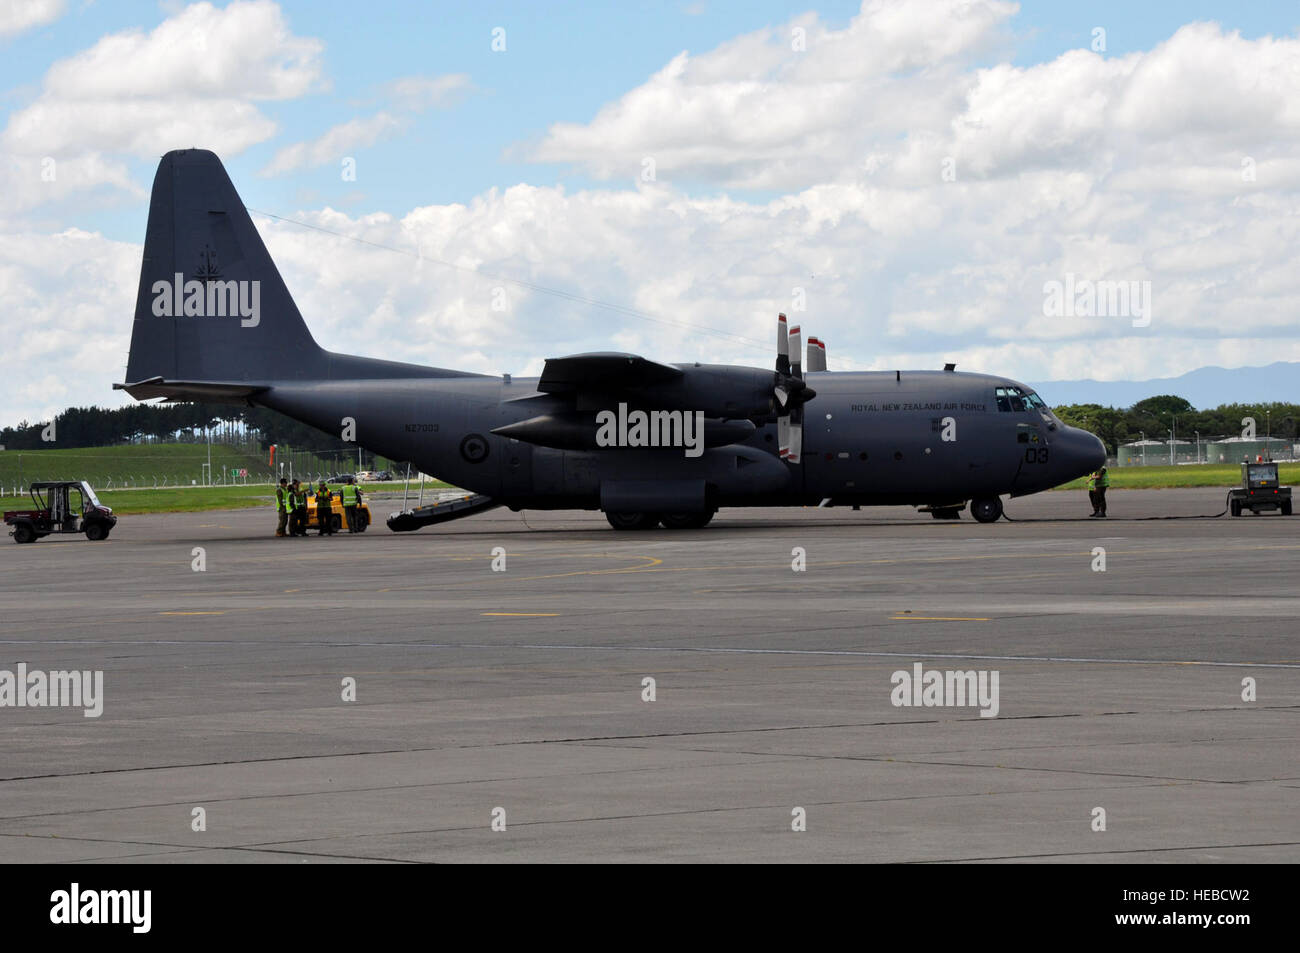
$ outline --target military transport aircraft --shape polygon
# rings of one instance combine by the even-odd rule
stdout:
[[[1003,514],[1001,497],[1035,493],[1085,475],[1104,463],[1104,447],[1095,435],[1064,425],[1029,387],[999,376],[956,372],[952,364],[936,371],[828,372],[824,344],[811,338],[806,371],[800,330],[778,317],[775,369],[694,363],[668,364],[627,353],[590,353],[548,359],[540,378],[499,377],[333,353],[317,346],[224,168],[212,151],[172,151],[162,158],[153,186],[126,380],[115,386],[137,397],[261,405],[420,469],[512,509],[601,509],[615,529],[694,528],[705,526],[719,507],[898,504],[923,507],[937,518],[955,518],[968,503],[976,521],[994,522]]]

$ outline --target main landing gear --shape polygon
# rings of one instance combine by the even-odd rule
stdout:
[[[606,519],[614,529],[622,531],[647,530],[653,529],[661,523],[668,529],[701,529],[710,522],[716,511],[707,510],[702,512],[657,514],[649,513],[624,513],[606,512]]]

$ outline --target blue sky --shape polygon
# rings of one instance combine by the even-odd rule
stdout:
[[[1210,364],[1232,367],[1300,359],[1300,272],[1285,253],[1300,236],[1300,7],[1293,3],[1004,3],[998,0],[784,3],[472,4],[300,2],[165,4],[31,0],[49,11],[26,26],[7,22],[0,6],[0,329],[35,354],[115,355],[94,373],[69,379],[34,361],[6,385],[5,404],[32,417],[74,402],[111,402],[127,335],[155,158],[166,149],[201,146],[217,150],[248,207],[459,264],[460,270],[414,268],[408,259],[268,220],[258,223],[316,338],[331,348],[494,372],[530,373],[557,351],[631,349],[659,359],[766,362],[772,314],[805,295],[810,329],[831,341],[831,369],[941,366],[947,360],[1028,380],[1168,378]],[[1045,285],[1066,279],[1151,282],[1157,307],[1151,326],[1052,319],[1043,309]],[[489,306],[496,279],[497,274],[632,310],[623,312],[514,288],[505,312]],[[449,83],[442,99],[413,100],[398,88]],[[1105,52],[1091,52],[1094,27],[1105,29]],[[340,176],[342,159],[356,159],[356,181]],[[45,159],[57,161],[58,181],[41,179]],[[506,51],[491,49],[495,27],[505,28]],[[807,30],[806,49],[791,45],[794,28]]]
[[[597,184],[583,171],[562,164],[522,161],[518,147],[540,137],[552,121],[586,122],[605,104],[641,83],[681,50],[704,52],[737,35],[784,22],[798,12],[815,9],[827,24],[841,28],[858,11],[859,3],[827,0],[813,6],[758,0],[740,3],[473,3],[384,2],[362,6],[347,0],[280,3],[296,33],[317,37],[325,43],[323,60],[330,89],[263,108],[281,126],[278,136],[225,161],[248,205],[289,216],[302,207],[326,205],[351,211],[386,211],[398,216],[415,204],[466,202],[488,189],[524,182],[577,189]],[[1300,8],[1289,2],[1234,4],[1193,1],[1168,3],[1023,1],[998,52],[1021,66],[1049,60],[1068,49],[1089,46],[1094,26],[1106,27],[1108,56],[1150,48],[1193,19],[1216,20],[1248,37],[1295,32]],[[424,112],[403,135],[357,151],[360,184],[343,183],[333,165],[269,180],[256,175],[282,144],[319,135],[332,125],[376,111],[385,84],[404,75],[466,73],[475,87],[455,107]],[[106,33],[156,27],[175,6],[133,2],[79,4],[54,23],[0,46],[0,85],[5,113],[29,99],[50,64],[90,46]],[[117,197],[60,211],[65,220],[122,240],[138,240],[146,207]],[[506,28],[506,54],[491,51],[491,30]],[[131,171],[147,184],[154,163],[134,159]],[[692,191],[707,195],[719,189],[713,183],[695,182]],[[771,197],[766,190],[740,190],[749,196]]]

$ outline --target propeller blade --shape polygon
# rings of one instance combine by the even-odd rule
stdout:
[[[789,400],[789,392],[783,386],[776,386],[774,393],[779,403],[782,407],[786,406]]]
[[[788,343],[791,366],[791,374],[796,378],[802,378],[802,339],[800,327],[796,326],[790,329]]]
[[[789,455],[790,435],[790,423],[789,416],[779,416],[777,420],[778,430],[778,443],[779,457],[784,460]]]
[[[791,463],[798,465],[801,461],[803,423],[796,423],[792,420],[788,425],[788,448],[784,458]]]
[[[788,375],[790,372],[789,345],[787,331],[787,323],[786,314],[778,314],[776,371],[782,375]]]
[[[817,372],[826,371],[826,354],[825,343],[816,337],[809,337],[807,347],[807,356],[806,367],[809,372]]]

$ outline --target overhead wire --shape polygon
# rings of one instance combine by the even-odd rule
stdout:
[[[756,348],[762,353],[770,352],[770,344],[725,330],[664,317],[643,310],[593,297],[457,263],[426,254],[420,249],[415,251],[359,237],[308,222],[245,206],[248,212],[377,249],[423,261],[427,261],[471,275],[524,288],[530,291],[601,309],[636,319],[711,335],[719,338],[743,343]],[[842,357],[828,358],[828,363],[850,364],[856,363]]]

